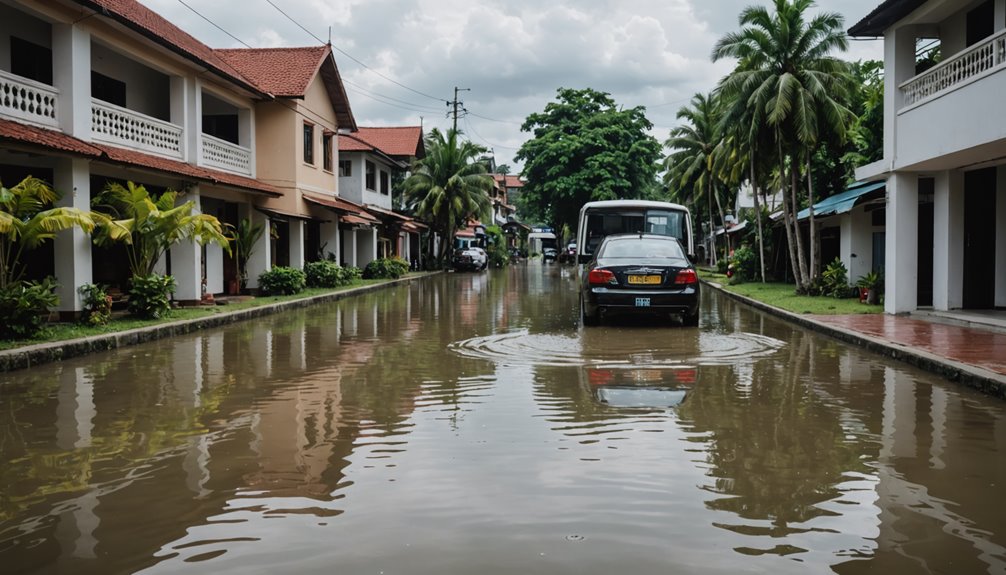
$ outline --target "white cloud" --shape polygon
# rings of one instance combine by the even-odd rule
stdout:
[[[675,113],[695,92],[707,91],[732,67],[729,62],[710,63],[709,55],[717,38],[736,28],[739,11],[756,0],[511,0],[505,3],[476,0],[284,0],[277,4],[319,38],[328,40],[330,27],[333,44],[365,63],[375,74],[337,52],[337,61],[347,82],[356,119],[360,125],[399,125],[419,123],[421,116],[426,127],[449,127],[444,101],[452,98],[454,86],[471,89],[461,94],[466,108],[473,114],[460,124],[474,141],[495,148],[498,161],[508,163],[526,135],[518,130],[525,117],[554,99],[558,87],[591,88],[607,91],[623,106],[645,105],[659,140],[676,123]],[[318,42],[263,0],[221,0],[188,3],[242,41],[257,47],[312,45]],[[227,48],[238,44],[174,0],[140,0],[210,46]],[[878,0],[846,0],[828,3],[825,9],[842,11],[849,26],[877,5]],[[881,58],[881,42],[853,42],[848,58]],[[413,89],[405,89],[381,77],[378,73]]]

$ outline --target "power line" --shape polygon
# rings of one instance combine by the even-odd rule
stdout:
[[[384,99],[410,106],[409,110],[427,113],[440,113],[441,109],[423,105],[399,99],[379,93],[348,80],[342,79],[345,84],[355,87],[357,91],[362,91],[364,96],[370,95],[376,99]]]
[[[494,122],[507,124],[521,126],[523,125],[523,123],[506,120],[501,120],[485,116],[471,112],[469,112],[469,115],[485,120]]]
[[[366,93],[357,89],[351,88],[347,88],[347,91],[388,106],[421,114],[427,113],[437,113],[441,110],[432,111],[428,109],[426,110],[418,109],[397,104],[383,100],[378,96]]]
[[[479,139],[491,148],[495,149],[500,148],[508,150],[513,150],[515,151],[521,149],[514,147],[496,144],[489,141],[480,134],[475,130],[473,125],[468,117],[464,117],[464,120],[469,130]]]
[[[281,9],[271,0],[265,1],[278,11],[284,16],[320,43],[330,45],[331,47],[367,70],[392,83],[417,94],[439,102],[444,102],[448,100],[433,96],[410,87],[395,80],[375,70],[363,62],[337,46],[328,42],[323,41],[292,17]]]
[[[251,46],[238,38],[199,12],[182,0],[178,0],[178,2],[204,20],[222,32],[247,48],[251,48]]]

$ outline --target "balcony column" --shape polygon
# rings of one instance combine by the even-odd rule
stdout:
[[[171,274],[176,282],[175,299],[184,305],[193,305],[198,303],[202,296],[202,246],[193,239],[184,239],[174,244],[170,249],[171,267]],[[195,213],[201,212],[200,193],[198,186],[194,186],[187,194],[176,199],[178,205],[192,200],[195,204]]]
[[[60,93],[57,108],[57,118],[60,129],[65,133],[85,141],[91,141],[92,108],[91,103],[91,39],[89,31],[82,27],[71,24],[53,24],[52,29],[53,83]]]
[[[83,308],[80,295],[77,290],[81,286],[92,282],[92,245],[90,236],[77,227],[57,233],[54,242],[55,273],[59,284],[57,291],[60,300],[59,309],[60,316],[66,319],[72,319],[78,316]],[[73,207],[87,212],[91,211],[90,174],[88,160],[76,158],[59,158],[56,162],[53,184],[56,190],[63,194],[57,205],[61,207]]]
[[[886,223],[885,307],[885,313],[904,313],[913,311],[917,308],[918,249],[918,178],[916,174],[896,172],[887,179],[887,191],[888,197]]]
[[[195,81],[185,77],[170,76],[170,123],[183,127],[184,133],[181,142],[182,161],[188,163],[195,164],[198,157],[194,154],[198,150],[199,134],[201,130],[201,117],[198,113],[201,103],[195,88]]]
[[[327,253],[334,254],[336,263],[341,263],[340,250],[340,231],[337,221],[321,223],[320,228],[320,240],[326,253],[322,254],[327,258]]]
[[[356,230],[350,228],[342,230],[342,244],[345,248],[345,257],[341,263],[343,265],[353,267],[358,267],[357,261],[357,244],[356,240],[357,236]]]
[[[306,221],[291,218],[288,227],[290,236],[289,241],[289,257],[290,267],[297,269],[303,269],[305,261],[305,235]]]
[[[256,146],[254,145],[255,139],[255,115],[252,109],[241,108],[238,113],[239,145],[247,148],[251,150],[250,165],[250,178],[256,178]]]
[[[1006,28],[1006,0],[995,0],[994,14],[994,31],[998,32]]]
[[[937,310],[961,309],[963,300],[963,260],[961,256],[963,252],[963,224],[964,174],[959,171],[945,171],[936,175],[934,189],[934,225],[933,306]]]
[[[895,127],[898,112],[903,106],[903,97],[898,86],[915,75],[916,41],[916,31],[914,27],[904,26],[886,32],[884,36],[884,44],[885,78],[893,81],[885,81],[884,90],[884,159],[892,163],[897,155]]]
[[[999,166],[997,170],[997,181],[995,205],[996,214],[995,219],[996,238],[995,243],[995,266],[994,270],[995,286],[994,304],[997,308],[1006,307],[1006,166]]]
[[[248,280],[247,285],[248,288],[258,288],[258,276],[271,268],[271,222],[267,216],[249,206],[249,213],[243,216],[249,218],[252,224],[260,224],[264,226],[264,230],[251,252],[247,267]]]

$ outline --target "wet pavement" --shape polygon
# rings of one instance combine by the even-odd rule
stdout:
[[[567,268],[531,265],[478,274],[450,274],[303,310],[0,375],[0,560],[4,573],[613,573],[1006,573],[1006,518],[1002,488],[1006,480],[1006,404],[919,369],[792,325],[706,289],[698,330],[663,321],[579,327],[574,281]]]

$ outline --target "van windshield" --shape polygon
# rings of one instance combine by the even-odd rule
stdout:
[[[588,255],[594,254],[604,237],[615,234],[628,233],[647,233],[678,238],[685,246],[687,241],[686,233],[685,212],[661,210],[628,210],[596,212],[587,212],[586,223],[585,245],[581,247],[581,253]]]

